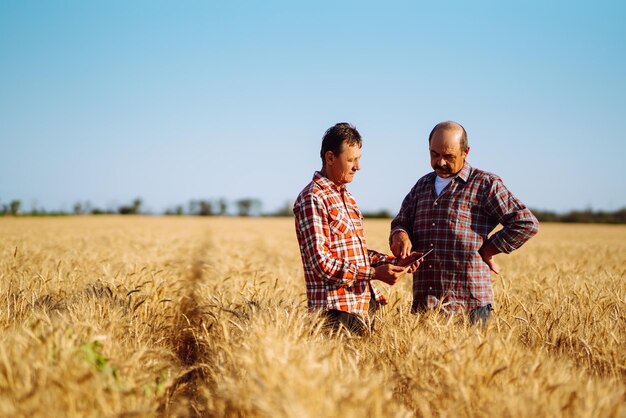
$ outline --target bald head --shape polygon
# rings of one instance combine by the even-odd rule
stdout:
[[[459,138],[460,149],[463,151],[467,150],[468,144],[467,134],[464,127],[460,124],[452,121],[446,121],[437,124],[432,130],[429,136],[429,144],[431,143],[434,135],[439,131],[445,131],[455,137]]]
[[[467,137],[465,129],[459,124],[454,122],[443,122],[436,125],[431,132],[429,139],[429,145],[431,165],[438,177],[445,178],[456,176],[463,167],[467,156],[469,152],[469,146],[467,142]]]

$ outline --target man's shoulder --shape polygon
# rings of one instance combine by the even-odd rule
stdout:
[[[428,192],[431,188],[434,183],[435,173],[431,172],[420,177],[410,190],[409,195],[413,195],[413,196]]]
[[[482,183],[491,184],[495,182],[501,182],[501,178],[497,174],[476,168],[472,167],[469,180]]]
[[[435,177],[435,171],[427,173],[418,179],[415,186],[420,186],[425,184],[429,184],[433,182]]]
[[[313,180],[306,185],[299,194],[294,203],[294,208],[304,205],[309,204],[313,201],[323,198],[324,190],[318,183]]]
[[[301,190],[296,199],[296,202],[298,202],[308,198],[308,197],[316,194],[317,190],[315,189],[320,189],[319,185],[316,184],[315,181],[311,181]]]

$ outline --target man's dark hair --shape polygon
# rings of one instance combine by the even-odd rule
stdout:
[[[466,131],[464,127],[460,124],[456,122],[449,121],[439,123],[434,127],[430,133],[428,140],[430,144],[432,138],[436,131],[440,129],[449,129],[455,127],[460,127],[462,130],[462,136],[460,142],[461,150],[464,151],[468,148],[468,140]]]
[[[356,145],[360,147],[362,146],[362,140],[360,135],[355,126],[344,122],[342,123],[337,123],[326,131],[322,141],[322,144],[320,154],[323,165],[325,164],[325,155],[327,151],[331,151],[336,156],[340,155],[344,143],[350,146]]]

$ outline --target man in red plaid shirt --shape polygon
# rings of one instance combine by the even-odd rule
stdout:
[[[378,306],[387,303],[385,298],[373,284],[374,279],[393,285],[403,274],[414,272],[419,265],[419,254],[408,251],[400,260],[368,249],[363,232],[362,215],[358,208],[355,200],[345,187],[350,183],[359,169],[362,141],[357,129],[346,123],[339,123],[327,130],[323,139],[320,155],[323,163],[321,171],[315,172],[312,180],[302,191],[294,203],[295,225],[304,269],[308,306],[311,311],[321,310],[330,324],[335,327],[344,326],[356,334],[368,333],[372,317]]]
[[[470,149],[465,129],[456,122],[442,122],[434,127],[429,137],[431,164],[434,171],[420,178],[404,200],[398,214],[391,223],[390,244],[393,255],[401,257],[413,250],[421,251],[434,250],[424,261],[424,265],[413,275],[413,311],[441,306],[444,311],[456,312],[460,310],[468,311],[471,323],[481,320],[484,326],[491,314],[493,300],[490,271],[499,274],[499,268],[494,259],[497,253],[509,253],[518,248],[538,232],[538,220],[506,187],[498,176],[472,167],[465,161]],[[499,223],[504,227],[489,238],[489,235]]]

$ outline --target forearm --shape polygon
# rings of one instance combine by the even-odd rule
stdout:
[[[391,245],[391,240],[394,235],[402,232],[406,233],[410,240],[412,237],[412,226],[414,221],[413,217],[415,205],[414,189],[412,189],[403,200],[401,207],[398,213],[391,223],[391,230],[389,238]]]
[[[340,287],[346,287],[352,285],[355,281],[362,280],[371,280],[374,274],[374,269],[364,263],[360,264],[337,258],[327,251],[321,250],[307,256],[311,262],[314,273],[323,280]]]
[[[482,194],[486,196],[484,203],[487,214],[503,226],[503,228],[492,236],[489,240],[501,253],[509,253],[520,247],[533,236],[538,232],[539,225],[537,219],[527,207],[521,202],[507,189],[499,178],[495,178],[486,191]]]
[[[529,210],[525,208],[509,215],[503,223],[504,227],[489,239],[488,243],[494,247],[500,252],[505,253],[509,253],[520,247],[531,238],[538,233],[539,226],[538,221]]]
[[[384,254],[373,250],[368,250],[368,256],[370,261],[370,265],[375,268],[381,265],[388,264],[396,264],[397,259],[393,256]]]

